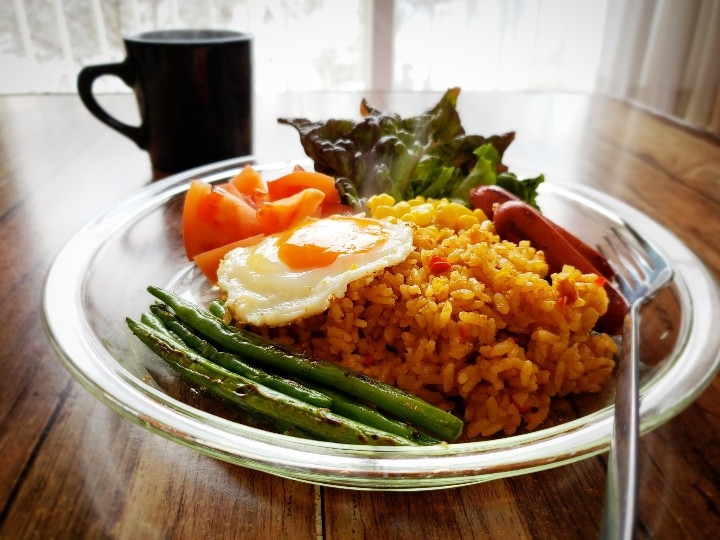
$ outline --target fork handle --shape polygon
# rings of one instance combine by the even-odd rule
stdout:
[[[623,322],[623,330],[618,369],[614,424],[608,463],[608,472],[602,531],[602,539],[634,539],[637,514],[639,419],[639,326],[638,322],[639,310],[639,302],[634,302]]]

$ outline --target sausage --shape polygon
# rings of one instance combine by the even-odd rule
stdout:
[[[600,252],[593,248],[559,225],[555,224],[556,229],[565,239],[569,243],[600,273],[598,274],[608,279],[612,279],[615,275],[615,271],[604,256]]]
[[[566,238],[569,232],[561,233],[559,227],[525,202],[518,200],[513,200],[498,205],[494,210],[493,220],[497,234],[502,238],[516,243],[522,240],[529,240],[534,247],[543,251],[551,273],[559,272],[564,264],[572,265],[584,273],[593,273],[599,276],[607,277]],[[598,320],[595,329],[601,332],[616,334],[621,332],[623,321],[628,308],[626,301],[607,279],[604,284],[609,302],[607,312]]]
[[[473,209],[477,208],[481,209],[488,218],[492,220],[496,207],[499,205],[509,201],[520,201],[520,199],[510,192],[496,185],[484,185],[473,188],[470,193],[470,204]],[[565,239],[570,244],[582,255],[597,269],[597,273],[607,279],[612,279],[616,274],[605,257],[599,252],[581,240],[565,229],[553,223],[554,227]]]
[[[519,200],[514,194],[496,185],[482,185],[471,189],[469,197],[471,207],[474,209],[480,208],[487,218],[492,220],[496,205],[513,200]]]

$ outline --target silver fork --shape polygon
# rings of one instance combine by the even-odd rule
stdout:
[[[615,403],[614,423],[609,456],[602,530],[602,539],[634,539],[637,515],[638,481],[639,397],[639,308],[672,278],[673,271],[667,259],[629,226],[625,224],[624,228],[612,227],[605,237],[606,245],[599,248],[608,259],[616,262],[613,266],[616,272],[615,283],[630,306],[624,320],[622,339],[620,346]]]

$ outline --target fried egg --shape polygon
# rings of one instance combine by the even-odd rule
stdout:
[[[327,309],[333,297],[343,297],[350,282],[376,273],[406,259],[413,249],[413,225],[403,222],[393,223],[365,217],[333,216],[327,218],[308,221],[286,231],[268,236],[254,246],[237,248],[229,252],[220,263],[218,271],[218,286],[226,296],[226,307],[232,311],[238,321],[255,325],[279,326],[300,318],[320,313]]]

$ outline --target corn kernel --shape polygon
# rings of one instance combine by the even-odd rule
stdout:
[[[439,227],[454,228],[456,224],[458,215],[456,207],[457,205],[441,203],[437,207],[436,221]]]
[[[401,218],[410,211],[411,207],[407,201],[401,201],[394,205],[394,213],[396,217]]]
[[[431,224],[433,219],[433,205],[426,203],[413,207],[409,214],[413,217],[413,221],[419,226],[425,227]]]
[[[373,196],[369,199],[367,203],[369,209],[372,211],[379,206],[388,206],[392,207],[395,203],[394,199],[391,195],[384,193]]]
[[[372,217],[377,219],[381,219],[392,216],[395,217],[395,211],[392,206],[384,205],[379,205],[372,209]]]
[[[484,212],[480,209],[478,208],[473,210],[473,215],[477,218],[479,223],[481,223],[487,220],[488,220],[488,218]]]
[[[457,228],[460,230],[466,230],[475,225],[479,223],[477,217],[471,214],[469,215],[462,215],[458,218],[457,223]]]

